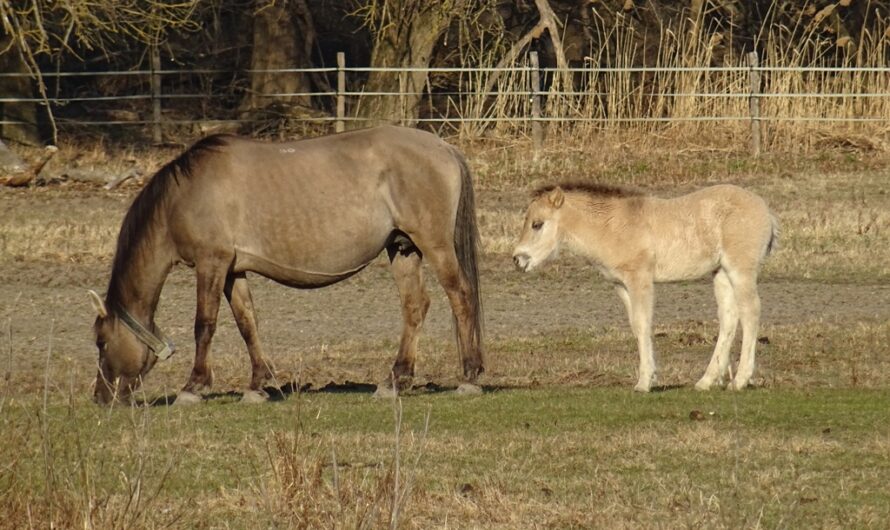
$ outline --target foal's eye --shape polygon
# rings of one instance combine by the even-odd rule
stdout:
[[[540,230],[542,227],[544,223],[543,221],[534,221],[531,226],[533,230]]]
[[[103,341],[97,341],[96,345],[99,351],[103,351],[105,349],[106,345],[107,344]]]

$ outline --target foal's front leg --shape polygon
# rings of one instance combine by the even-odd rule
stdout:
[[[637,339],[640,358],[638,382],[634,389],[639,392],[649,392],[655,373],[655,362],[651,331],[654,297],[654,289],[652,281],[642,278],[636,277],[622,284],[617,286],[617,291],[627,310],[632,331]]]

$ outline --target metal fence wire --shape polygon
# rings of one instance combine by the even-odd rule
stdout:
[[[271,115],[291,121],[328,124],[341,131],[350,123],[378,122],[447,124],[456,128],[506,125],[531,129],[546,123],[587,124],[594,126],[616,126],[651,123],[714,122],[811,122],[890,125],[890,67],[782,67],[759,64],[756,54],[748,55],[746,65],[717,67],[627,67],[539,68],[536,54],[532,51],[520,65],[502,68],[478,67],[381,68],[348,66],[340,53],[337,67],[233,71],[207,69],[64,72],[42,72],[40,76],[47,96],[15,97],[0,93],[0,105],[29,104],[46,105],[59,129],[78,127],[151,127],[157,140],[168,126],[209,125],[220,122],[242,124],[268,120],[270,115],[245,114],[239,103],[247,96],[279,103]],[[256,75],[323,75],[331,88],[327,90],[251,93],[244,82],[231,84],[231,80]],[[396,115],[372,116],[362,111],[373,98],[395,98],[402,103]],[[372,72],[399,77],[401,90],[385,91],[364,90],[364,83]],[[420,73],[426,78],[422,87],[409,88],[408,75]],[[22,73],[0,73],[0,77],[30,76]],[[3,118],[0,125],[23,123]]]

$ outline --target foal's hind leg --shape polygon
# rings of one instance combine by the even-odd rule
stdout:
[[[245,273],[234,273],[227,276],[224,291],[241,335],[246,344],[251,361],[252,375],[248,393],[244,393],[243,401],[258,401],[267,398],[262,389],[263,383],[270,379],[274,378],[273,368],[265,358],[258,334],[258,326],[252,298]]]
[[[387,249],[394,278],[397,285],[401,301],[403,327],[398,355],[392,369],[392,377],[393,391],[410,385],[414,373],[417,345],[421,328],[431,302],[425,290],[423,281],[421,257],[418,250],[412,247],[402,249],[395,245]]]
[[[756,269],[732,271],[729,275],[738,305],[743,335],[741,352],[735,377],[729,388],[735,390],[741,390],[747,385],[754,371],[755,359],[755,351],[759,329],[761,305],[756,283],[757,275]]]
[[[725,270],[721,268],[714,276],[714,289],[718,307],[719,327],[719,334],[713,355],[703,377],[696,383],[695,388],[699,390],[708,390],[716,382],[722,382],[729,365],[730,351],[735,335],[739,318],[739,314],[732,285]]]
[[[640,359],[639,364],[639,377],[638,382],[634,389],[639,392],[649,392],[655,373],[655,365],[654,350],[652,342],[652,320],[654,300],[654,287],[651,280],[640,278],[633,278],[616,288],[627,310],[631,328],[637,340]]]

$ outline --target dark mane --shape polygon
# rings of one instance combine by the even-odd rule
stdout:
[[[121,299],[121,278],[130,262],[134,259],[140,248],[140,244],[154,229],[155,217],[160,205],[164,202],[172,188],[182,179],[190,178],[198,162],[209,153],[216,151],[226,145],[231,136],[227,135],[214,135],[199,140],[175,159],[165,165],[155,173],[136,197],[125,215],[118,237],[109,286],[106,300],[113,305]]]
[[[616,186],[601,184],[593,182],[575,181],[577,182],[564,182],[556,184],[550,184],[539,187],[532,194],[533,198],[537,198],[559,187],[566,193],[583,193],[595,198],[612,198],[635,197],[641,196],[644,194],[637,190]]]

